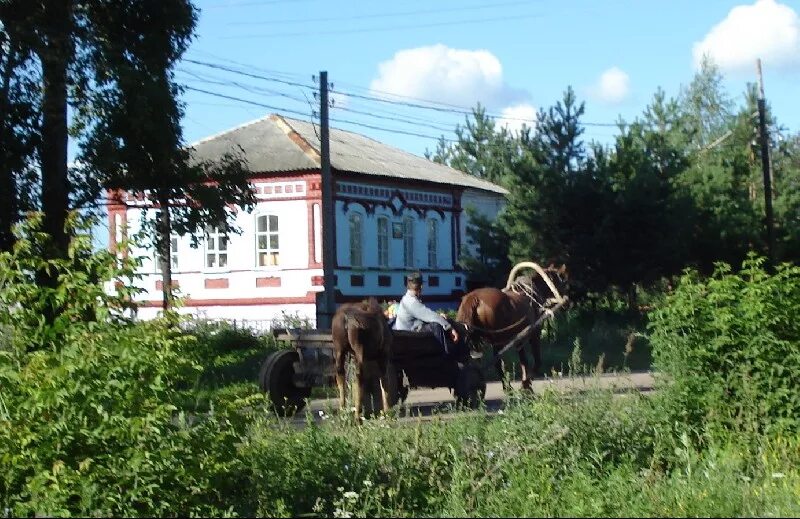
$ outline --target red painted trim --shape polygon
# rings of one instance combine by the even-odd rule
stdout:
[[[323,276],[315,275],[317,276],[312,276],[311,281],[312,286],[323,286],[324,284],[324,280]]]
[[[256,288],[275,287],[281,287],[282,281],[280,277],[257,277],[256,280]]]
[[[306,296],[288,297],[283,297],[241,298],[219,299],[192,299],[190,298],[185,300],[184,307],[228,306],[248,306],[271,305],[302,304],[314,304],[316,301],[315,292],[309,292]],[[143,301],[138,304],[142,307],[162,307],[162,301]]]
[[[204,279],[204,287],[207,289],[225,289],[229,288],[229,280],[226,278],[213,278],[209,279]]]
[[[312,199],[308,199],[307,206],[307,210],[308,232],[307,236],[308,248],[308,268],[322,268],[322,263],[315,260],[316,251],[315,244],[315,233],[313,211],[313,206],[318,203],[320,207],[320,222],[322,216],[321,207],[322,205],[321,198],[314,198]]]
[[[159,291],[163,290],[163,281],[161,280],[156,280],[155,283],[156,290],[160,290]],[[178,280],[172,280],[172,287],[175,288],[179,288],[180,284]]]

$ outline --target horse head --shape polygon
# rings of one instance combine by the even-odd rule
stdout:
[[[485,343],[478,329],[471,324],[451,319],[448,319],[452,327],[455,329],[459,336],[459,342],[466,344],[469,349],[471,356],[476,358],[483,355],[485,347]]]

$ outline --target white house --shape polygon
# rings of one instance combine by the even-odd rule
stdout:
[[[249,166],[258,203],[252,212],[239,211],[234,222],[243,232],[227,236],[209,228],[196,249],[190,246],[191,236],[172,237],[173,281],[187,301],[182,311],[212,318],[268,321],[290,315],[315,321],[317,293],[323,290],[320,145],[318,130],[312,123],[272,115],[194,143],[194,152],[199,159],[212,159],[235,147],[242,147]],[[330,129],[330,145],[335,207],[336,303],[376,296],[381,300],[399,299],[404,292],[404,276],[413,269],[423,272],[425,285],[424,300],[433,307],[455,307],[464,291],[465,275],[458,265],[459,252],[466,248],[467,205],[493,218],[503,206],[507,192],[499,186],[351,132]],[[124,196],[109,198],[110,247],[114,249],[124,230],[129,234],[138,231],[143,211],[154,210]],[[154,317],[161,305],[161,277],[153,251],[134,250],[130,253],[143,256],[139,317]]]

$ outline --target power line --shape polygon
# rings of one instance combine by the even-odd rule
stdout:
[[[439,137],[401,130],[381,127],[349,120],[331,118],[330,120],[336,122],[346,124],[350,124],[375,130],[406,135],[430,139],[437,140],[441,137]],[[454,139],[445,139],[445,141],[452,142],[456,142]]]
[[[208,76],[203,76],[187,70],[178,68],[178,71],[192,76],[197,80],[205,83],[216,84],[222,86],[233,86],[254,94],[256,94],[283,97],[295,101],[303,103],[304,99],[279,91],[245,84],[234,81],[216,78],[212,78]]]
[[[460,25],[501,21],[510,21],[544,17],[540,14],[532,14],[527,15],[506,16],[500,17],[476,19],[447,22],[384,27],[378,27],[349,30],[312,31],[265,34],[256,34],[222,37],[222,39],[255,39],[298,36],[319,35],[340,35],[375,32],[383,32],[396,30],[415,29],[446,26]]]
[[[269,109],[274,111],[290,113],[305,117],[309,117],[309,114],[305,112],[301,112],[293,110],[266,104],[233,96],[231,96],[189,86],[184,84],[184,89],[213,96],[240,102]]]
[[[186,58],[184,61],[198,65],[225,71],[257,79],[259,79],[305,88],[312,90],[317,90],[316,86],[301,83],[282,79],[245,72],[221,65],[195,60]]]
[[[518,1],[489,4],[484,3],[480,4],[475,4],[456,8],[432,9],[386,13],[361,15],[341,17],[315,18],[303,18],[277,19],[266,21],[256,21],[234,22],[227,25],[268,25],[294,23],[305,23],[326,22],[347,21],[404,16],[456,12],[472,10],[479,10],[529,4],[529,0]]]
[[[208,8],[232,8],[241,7],[260,6],[280,4],[291,3],[295,3],[303,1],[316,1],[314,0],[249,0],[251,1],[217,4],[213,4],[205,7]]]
[[[469,116],[473,114],[472,109],[460,108],[450,108],[431,106],[405,101],[392,100],[374,96],[370,96],[339,90],[330,89],[331,93],[341,94],[350,97],[389,104],[436,111],[443,113],[454,113]],[[183,60],[194,64],[262,80],[275,82],[315,90],[315,87],[301,83],[281,79],[237,70],[223,65],[216,64],[190,59]],[[490,117],[512,121],[535,123],[533,119],[529,119],[510,117],[505,117],[500,114],[487,113]],[[618,123],[598,123],[584,122],[583,125],[588,126],[598,126],[617,127]],[[423,100],[419,100],[423,102],[430,102]]]

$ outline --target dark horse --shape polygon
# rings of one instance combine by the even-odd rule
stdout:
[[[332,337],[334,349],[335,370],[340,402],[340,409],[344,409],[346,393],[345,366],[347,354],[353,355],[355,362],[357,389],[354,396],[355,412],[356,419],[360,417],[362,402],[366,384],[380,376],[382,404],[384,412],[388,412],[390,408],[388,390],[390,388],[387,368],[391,358],[392,334],[382,309],[374,297],[363,302],[344,304],[339,307],[334,315],[332,323]]]
[[[544,270],[529,261],[520,264],[513,270],[506,288],[501,290],[489,287],[474,290],[463,296],[456,319],[466,325],[471,348],[477,349],[477,343],[486,342],[492,345],[496,357],[499,351],[528,326],[535,323],[549,308],[559,301],[566,286],[566,267],[556,268],[552,265]],[[522,342],[516,347],[522,368],[523,388],[530,388],[531,381],[530,375],[541,375],[541,325],[531,333],[529,341],[533,355],[533,366],[531,367]],[[532,277],[526,275],[513,280],[513,274],[520,268],[533,268],[539,275]],[[501,376],[504,371],[501,359],[497,356],[496,367]]]

